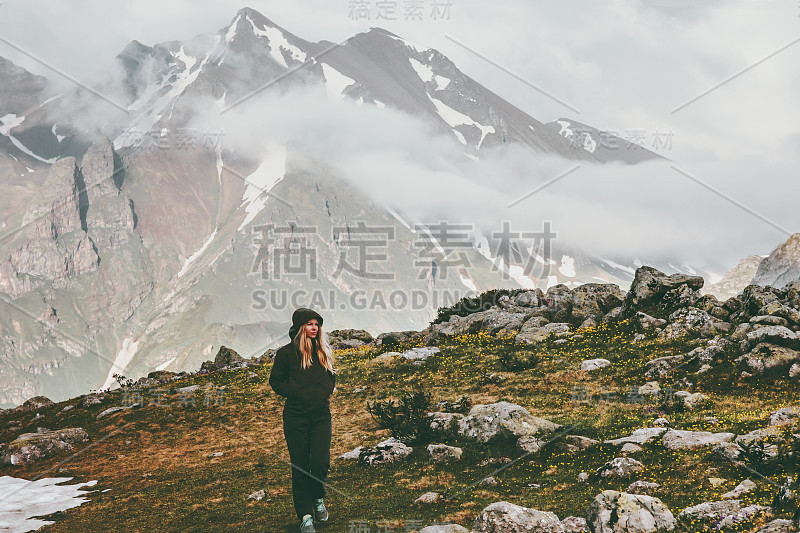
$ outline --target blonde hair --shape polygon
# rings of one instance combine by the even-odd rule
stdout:
[[[301,365],[303,369],[309,368],[312,364],[312,353],[316,347],[316,354],[318,359],[324,368],[335,374],[336,372],[333,367],[333,361],[332,350],[327,340],[327,336],[322,332],[322,326],[319,325],[316,344],[310,337],[306,335],[305,323],[299,329],[293,340],[294,345],[297,347],[301,355]]]

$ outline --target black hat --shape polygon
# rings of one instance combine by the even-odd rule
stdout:
[[[292,325],[289,331],[289,337],[293,340],[296,335],[304,324],[313,319],[317,319],[320,327],[323,323],[323,318],[314,310],[302,307],[295,310],[292,316]]]

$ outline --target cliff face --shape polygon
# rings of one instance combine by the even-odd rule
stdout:
[[[738,264],[724,275],[721,279],[703,291],[706,294],[712,294],[722,301],[741,293],[747,285],[751,284],[760,264],[764,261],[763,257],[755,255],[750,255],[740,260]]]
[[[793,281],[800,281],[800,233],[796,233],[775,249],[760,265],[752,281],[753,284],[765,286],[768,285],[781,288]]]

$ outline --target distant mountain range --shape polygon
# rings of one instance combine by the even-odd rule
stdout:
[[[225,344],[250,357],[286,341],[286,324],[295,306],[310,305],[319,309],[332,329],[369,325],[370,332],[423,328],[441,308],[464,296],[490,289],[607,282],[627,287],[640,260],[599,259],[558,241],[547,258],[542,246],[506,241],[476,227],[447,240],[447,228],[423,227],[390,205],[379,205],[323,161],[310,159],[301,146],[272,144],[262,153],[224,148],[218,131],[195,131],[193,120],[199,109],[223,110],[254,95],[265,99],[300,87],[321,86],[330,99],[398,111],[416,117],[450,139],[468,159],[478,159],[504,143],[579,162],[634,164],[661,158],[651,151],[614,149],[628,141],[567,118],[541,123],[464,74],[443,54],[376,27],[339,45],[325,41],[311,43],[293,35],[252,9],[241,9],[226,28],[182,42],[174,41],[148,46],[133,40],[118,56],[121,73],[92,94],[57,91],[54,84],[0,57],[0,296],[1,406],[15,405],[39,393],[59,400],[112,384],[115,372],[135,378],[155,369],[195,369]],[[709,275],[692,267],[653,263],[657,268]],[[104,118],[119,111],[120,121]]]

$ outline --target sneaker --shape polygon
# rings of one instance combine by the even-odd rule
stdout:
[[[314,500],[314,510],[317,521],[322,522],[327,521],[329,517],[328,511],[325,507],[324,502],[322,498]]]
[[[315,529],[313,523],[313,518],[311,514],[306,514],[303,518],[300,529],[300,533],[315,533]]]

